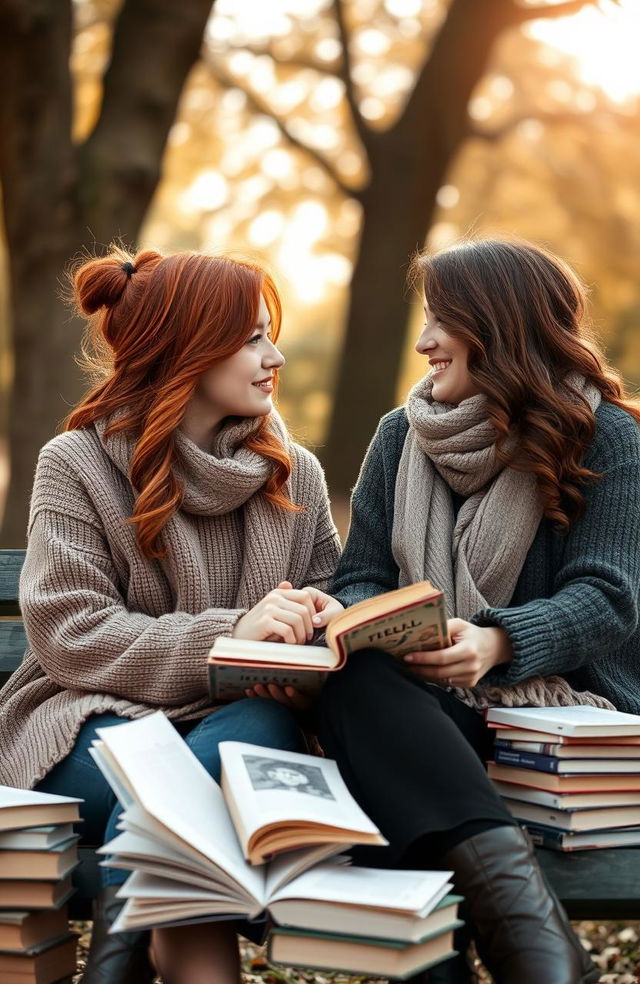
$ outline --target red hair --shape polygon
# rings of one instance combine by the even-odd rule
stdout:
[[[65,421],[66,430],[87,428],[96,420],[117,414],[105,433],[124,431],[134,436],[136,442],[130,465],[130,480],[138,495],[130,522],[137,526],[137,543],[148,558],[163,558],[162,529],[181,505],[184,491],[176,475],[175,436],[201,374],[240,350],[257,322],[261,293],[270,313],[272,340],[277,340],[281,324],[281,304],[275,284],[267,272],[249,260],[187,252],[163,256],[153,251],[143,251],[134,257],[117,247],[109,255],[84,262],[72,275],[73,291],[78,310],[89,319],[82,363],[98,381]],[[244,445],[273,463],[272,473],[260,492],[279,508],[295,510],[285,487],[292,468],[289,454],[270,428],[267,414]]]
[[[582,466],[582,458],[595,433],[595,417],[588,403],[578,392],[570,392],[566,379],[574,372],[598,389],[603,399],[625,410],[640,423],[640,404],[626,394],[621,376],[608,364],[587,323],[585,289],[571,267],[550,253],[525,241],[489,239],[465,242],[432,255],[421,254],[413,259],[409,278],[422,286],[430,311],[446,332],[468,345],[468,371],[479,392],[487,396],[488,418],[498,434],[497,452],[506,465],[536,475],[544,513],[563,532],[584,512],[584,499],[579,487],[600,477]],[[515,450],[509,455],[503,447],[512,433],[518,438]]]

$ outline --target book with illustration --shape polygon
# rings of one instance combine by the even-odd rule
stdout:
[[[313,694],[318,692],[327,674],[343,667],[350,653],[366,648],[378,648],[400,657],[412,652],[443,648],[449,644],[446,607],[443,593],[426,581],[381,594],[353,605],[332,620],[326,630],[326,646],[291,645],[274,642],[259,642],[223,637],[216,640],[209,654],[208,660],[210,693],[214,702],[225,702],[243,697],[247,689],[258,683],[276,683],[282,686],[292,686],[304,693]]]
[[[277,921],[314,931],[342,926],[352,932],[408,943],[421,941],[428,932],[437,938],[455,929],[458,897],[449,896],[451,872],[375,870],[348,866],[348,859],[335,853],[357,843],[384,845],[384,839],[348,793],[333,761],[239,742],[221,742],[222,778],[220,787],[207,773],[161,711],[117,728],[99,729],[93,756],[124,805],[118,836],[100,850],[110,864],[133,872],[118,894],[126,900],[113,931],[240,917],[257,918],[267,910]],[[390,942],[383,950],[396,948]]]

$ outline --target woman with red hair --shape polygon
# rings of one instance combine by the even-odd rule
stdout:
[[[323,592],[338,559],[339,541],[332,521],[322,470],[313,455],[292,442],[271,401],[284,358],[276,347],[282,313],[272,278],[255,264],[222,256],[182,253],[166,256],[148,250],[134,258],[117,249],[108,256],[86,262],[74,273],[76,305],[89,320],[90,364],[99,375],[94,387],[70,415],[65,432],[43,447],[36,471],[20,597],[29,644],[25,660],[0,695],[0,783],[82,797],[83,837],[93,843],[112,839],[120,807],[87,751],[97,729],[163,709],[210,774],[219,779],[218,742],[231,739],[300,751],[304,741],[294,714],[300,697],[273,688],[273,700],[247,699],[213,710],[207,694],[206,653],[219,635],[303,644],[342,607]],[[153,955],[167,984],[237,981],[240,975],[234,925],[225,922],[154,931]],[[143,984],[154,976],[147,957],[148,933],[105,934],[121,904],[114,896],[124,874],[105,868],[103,889],[97,901],[85,984]]]
[[[451,643],[440,651],[408,654],[403,662],[375,649],[355,653],[323,690],[321,740],[360,803],[390,841],[386,863],[451,868],[481,953],[497,984],[588,984],[599,975],[574,935],[564,913],[547,889],[530,844],[488,779],[483,763],[492,754],[492,741],[481,712],[488,706],[591,704],[640,714],[640,430],[640,406],[626,395],[619,375],[609,368],[588,330],[584,289],[571,268],[544,250],[524,242],[488,240],[467,242],[414,262],[426,318],[415,349],[429,360],[429,371],[411,390],[405,405],[384,416],[372,441],[353,495],[351,529],[331,590],[345,606],[426,578],[445,592]],[[432,977],[457,982],[470,979],[462,961],[451,961]]]

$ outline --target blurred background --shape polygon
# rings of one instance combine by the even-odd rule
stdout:
[[[594,328],[632,389],[640,385],[640,113],[640,2],[629,0],[169,0],[0,0],[0,177],[3,195],[0,294],[0,499],[5,510],[1,546],[24,546],[30,486],[38,448],[53,435],[84,387],[74,361],[83,327],[60,299],[66,264],[83,251],[100,252],[115,237],[130,245],[173,249],[249,249],[270,266],[282,291],[285,313],[281,345],[289,363],[282,376],[280,407],[298,440],[317,451],[326,469],[338,521],[344,531],[348,494],[377,421],[426,369],[412,350],[422,315],[404,284],[409,256],[418,246],[442,247],[469,233],[514,233],[548,246],[573,264],[591,289]]]

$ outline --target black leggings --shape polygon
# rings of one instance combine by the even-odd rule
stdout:
[[[442,855],[466,838],[492,827],[515,824],[489,780],[483,762],[491,756],[492,739],[481,715],[438,686],[424,683],[396,659],[378,650],[369,649],[350,655],[346,668],[330,676],[322,694],[320,710],[320,739],[327,756],[335,759],[352,794],[389,841],[389,848],[360,848],[353,852],[356,862],[378,867],[412,863],[417,867],[438,867]]]

